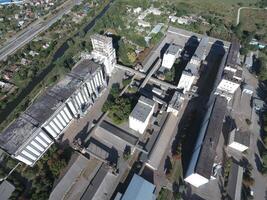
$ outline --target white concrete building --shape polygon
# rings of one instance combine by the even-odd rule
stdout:
[[[193,84],[197,78],[197,76],[191,75],[193,74],[186,72],[188,71],[183,71],[182,75],[180,79],[177,87],[178,89],[182,89],[184,94],[188,92],[188,90],[189,92]]]
[[[74,119],[83,116],[93,104],[96,98],[100,95],[102,90],[106,87],[106,81],[103,66],[97,64],[90,60],[83,60],[77,64],[70,73],[63,78],[60,82],[53,87],[49,89],[30,106],[27,109],[20,117],[6,128],[0,136],[0,147],[12,156],[28,165],[33,166],[54,142],[64,131]]]
[[[114,48],[113,47],[112,38],[110,37],[105,36],[97,34],[91,36],[91,40],[93,48],[93,50],[91,53],[94,59],[103,63],[105,67],[105,70],[108,76],[111,76],[111,74],[116,64],[116,53]]]
[[[179,56],[181,52],[182,48],[179,46],[175,44],[171,44],[167,50],[164,54],[162,63],[162,67],[166,68],[167,69],[171,69],[173,65],[175,62],[175,61]]]
[[[149,123],[151,117],[154,111],[155,106],[155,102],[152,100],[141,96],[139,99],[137,104],[131,113],[129,117],[129,127],[134,130],[140,133],[141,134],[143,134],[145,130]]]
[[[229,137],[228,147],[234,149],[239,152],[243,152],[247,150],[249,148],[250,144],[250,133],[248,132],[243,132],[239,130],[235,129],[230,132]]]
[[[225,96],[228,100],[229,101],[232,97],[235,92],[239,87],[241,83],[242,79],[242,68],[239,66],[237,61],[239,57],[239,50],[240,46],[237,40],[233,40],[233,41],[230,48],[223,73],[222,78],[218,86],[217,87],[215,94],[218,94],[222,96]]]
[[[184,180],[188,183],[197,188],[207,183],[214,178],[214,166],[216,166],[215,160],[217,148],[220,148],[219,141],[221,134],[224,119],[227,107],[227,100],[223,97],[217,96],[213,104],[209,107],[205,116],[202,122],[202,124],[197,141],[194,148],[188,168],[186,172]]]
[[[193,56],[190,61],[187,65],[183,72],[178,84],[177,88],[183,90],[183,92],[184,94],[188,92],[191,88],[193,84],[197,81],[199,75],[199,71],[202,61],[204,61],[206,57],[206,52],[209,40],[209,38],[207,37],[203,37],[205,38],[202,38]]]
[[[176,91],[173,96],[171,100],[168,105],[167,112],[171,112],[176,116],[178,116],[178,114],[182,106],[184,101],[184,97],[183,93],[181,93],[177,91]]]

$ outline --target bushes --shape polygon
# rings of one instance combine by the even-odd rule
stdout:
[[[243,185],[247,187],[249,187],[253,186],[255,181],[253,177],[252,179],[251,172],[251,171],[247,169],[244,171],[243,178]]]
[[[131,112],[132,108],[132,103],[130,99],[129,98],[121,97],[119,95],[120,91],[119,86],[119,84],[113,84],[111,90],[110,89],[110,94],[107,100],[104,104],[102,108],[102,112],[109,112],[108,116],[111,118],[114,123],[119,124],[123,123],[129,116]]]
[[[124,87],[131,83],[132,79],[130,77],[129,79],[125,79],[122,81],[123,87]]]
[[[58,178],[62,170],[62,169],[66,167],[72,153],[72,151],[70,148],[62,149],[55,145],[52,145],[48,151],[44,155],[41,160],[36,163],[34,167],[30,167],[23,165],[17,168],[11,175],[8,179],[10,181],[16,186],[16,190],[12,195],[11,199],[26,199],[35,199],[37,200],[48,199],[54,183],[55,179]],[[13,166],[15,164],[9,157],[8,160],[9,166]],[[27,185],[27,188],[24,187]]]
[[[133,65],[136,60],[136,55],[134,49],[134,47],[127,43],[122,40],[121,39],[118,43],[119,48],[118,51],[118,56],[121,62],[125,65],[131,65],[129,66]]]

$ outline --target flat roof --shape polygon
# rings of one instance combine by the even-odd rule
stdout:
[[[150,136],[148,141],[145,146],[144,150],[148,152],[148,154],[143,152],[141,154],[140,159],[142,162],[146,162],[148,158],[148,157],[153,149],[159,136],[160,136],[160,132],[162,127],[163,126],[167,116],[169,115],[167,114],[169,113],[165,112],[160,116],[162,117],[157,116],[157,119],[159,119],[159,121],[158,125],[153,125],[153,128],[154,130],[151,136]]]
[[[217,96],[213,105],[212,111],[209,120],[206,130],[205,136],[201,146],[201,148],[195,168],[195,172],[199,174],[208,179],[210,179],[214,162],[214,161],[216,154],[216,149],[218,144],[222,129],[224,119],[227,107],[227,99],[223,97],[219,96]]]
[[[91,75],[91,73],[98,69],[101,65],[97,64],[90,60],[86,59],[78,63],[74,69],[60,81],[56,85],[49,89],[42,95],[35,100],[20,117],[8,126],[3,132],[0,136],[0,146],[10,154],[14,154],[29,138],[34,136],[34,133],[38,127],[39,127],[54,114],[54,113],[63,103],[67,99],[79,88],[82,83],[81,79],[86,78]]]
[[[235,131],[234,134],[234,141],[244,145],[248,147],[250,146],[250,135],[251,133],[247,131]]]
[[[64,199],[65,196],[69,190],[70,190],[73,185],[81,175],[87,166],[89,160],[85,157],[83,155],[79,154],[79,155],[75,161],[71,166],[63,177],[53,190],[51,193],[49,197],[49,200],[53,200]]]
[[[3,200],[8,200],[11,196],[14,191],[15,191],[15,187],[9,182],[6,180],[4,180],[0,185],[0,199]]]
[[[63,101],[64,101],[70,97],[81,85],[83,80],[88,78],[92,74],[99,68],[102,66],[88,59],[83,59],[85,60],[82,60],[74,67],[72,71],[68,74],[47,92],[52,93]]]
[[[1,148],[8,152],[9,154],[13,154],[31,137],[32,137],[37,128],[36,127],[36,126],[24,118],[25,115],[22,115],[9,125],[0,135],[0,144]]]
[[[139,176],[136,174],[135,173],[121,200],[154,200],[155,198],[154,192],[155,188],[155,185],[147,181],[143,178]]]
[[[206,36],[204,36],[200,41],[200,42],[195,52],[194,53],[193,58],[198,58],[196,59],[202,60],[204,56],[206,53],[207,47],[209,42],[209,38]]]
[[[71,74],[77,78],[84,80],[85,79],[93,74],[94,74],[95,71],[97,71],[97,69],[102,68],[102,65],[97,63],[92,60],[88,59],[83,59],[75,65],[72,69]]]
[[[54,86],[48,91],[53,93],[62,99],[62,101],[64,101],[68,99],[80,86],[82,82],[82,81],[68,74]]]
[[[227,191],[228,194],[232,200],[240,200],[241,198],[242,181],[243,177],[243,168],[234,162],[232,162],[229,176],[228,180]]]
[[[115,142],[111,143],[115,146],[116,146],[116,142],[120,142],[117,140],[119,139],[133,146],[135,146],[136,145],[138,141],[138,137],[135,136],[116,126],[106,121],[103,121],[96,130],[98,135],[102,132],[101,136],[102,135],[105,134],[105,138],[109,140],[110,141],[114,141],[114,136],[115,138]]]
[[[235,67],[237,63],[238,56],[240,47],[240,45],[237,39],[233,39],[231,44],[227,59],[226,61],[226,65],[228,66]]]
[[[112,42],[112,38],[104,35],[97,34],[93,34],[91,37],[91,39],[93,39],[101,41],[105,43]]]
[[[171,106],[171,107],[176,109],[180,108],[181,104],[182,105],[184,98],[182,93],[178,91],[174,91],[176,92],[174,93],[172,98],[170,102],[169,101],[169,106]]]
[[[109,193],[112,192],[117,177],[111,173],[109,172],[109,168],[107,165],[103,164],[102,165],[90,183],[83,195],[81,199],[82,200],[101,199],[105,199],[105,196],[108,200],[107,196],[108,194],[108,196],[113,195]]]
[[[170,45],[167,50],[166,53],[167,54],[177,55],[176,54],[183,48],[181,46],[173,43],[171,44]]]
[[[89,143],[87,148],[86,149],[91,153],[99,157],[104,160],[108,159],[109,155],[111,151],[111,148],[110,148],[101,142],[96,139],[97,138],[92,137],[89,139]]]
[[[150,166],[154,169],[157,170],[159,167],[163,158],[164,154],[166,150],[170,144],[171,138],[172,140],[173,133],[177,124],[178,120],[178,118],[174,115],[171,113],[169,113],[165,122],[161,130],[154,146],[149,156],[147,163]]]
[[[132,111],[130,115],[132,117],[139,120],[140,121],[145,122],[149,114],[153,108],[153,107],[155,103],[154,101],[150,99],[143,96],[141,96],[138,101],[138,102]]]
[[[188,73],[194,75],[198,75],[199,66],[197,66],[197,65],[190,62],[186,65],[186,67],[183,72],[184,73]]]
[[[224,70],[223,73],[223,79],[225,79],[232,82],[236,83],[240,83],[242,81],[236,78],[235,77],[235,73],[231,71],[228,70]],[[241,76],[242,78],[242,75]]]
[[[29,106],[25,112],[25,113],[40,123],[40,125],[42,124],[50,118],[54,113],[63,103],[62,101],[58,100],[56,95],[50,96],[46,91],[44,94],[35,101],[34,101],[32,105]]]
[[[8,200],[12,194],[15,190],[15,188],[11,183],[6,180],[4,180],[0,185],[0,199],[3,200]]]

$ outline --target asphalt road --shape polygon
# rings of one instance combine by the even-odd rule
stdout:
[[[58,12],[52,17],[44,21],[41,19],[37,22],[33,24],[28,27],[21,33],[12,37],[0,50],[0,60],[4,60],[10,55],[20,48],[22,47],[29,42],[36,36],[42,32],[46,30],[51,26],[65,14],[69,12],[73,7],[76,4],[80,2],[80,0],[71,0],[67,2],[66,2]]]

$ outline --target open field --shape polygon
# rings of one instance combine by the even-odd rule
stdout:
[[[267,42],[267,10],[251,10],[245,9],[241,11],[240,17],[241,29],[244,30],[251,32],[254,32],[259,35],[262,35],[264,40]]]
[[[238,8],[242,6],[250,6],[255,7],[255,4],[259,1],[257,0],[222,0],[224,1],[218,0],[186,0],[188,1],[182,0],[170,0],[169,3],[181,8],[186,9],[193,14],[212,14],[220,16],[224,19],[224,23],[231,23],[235,22],[236,17]]]

